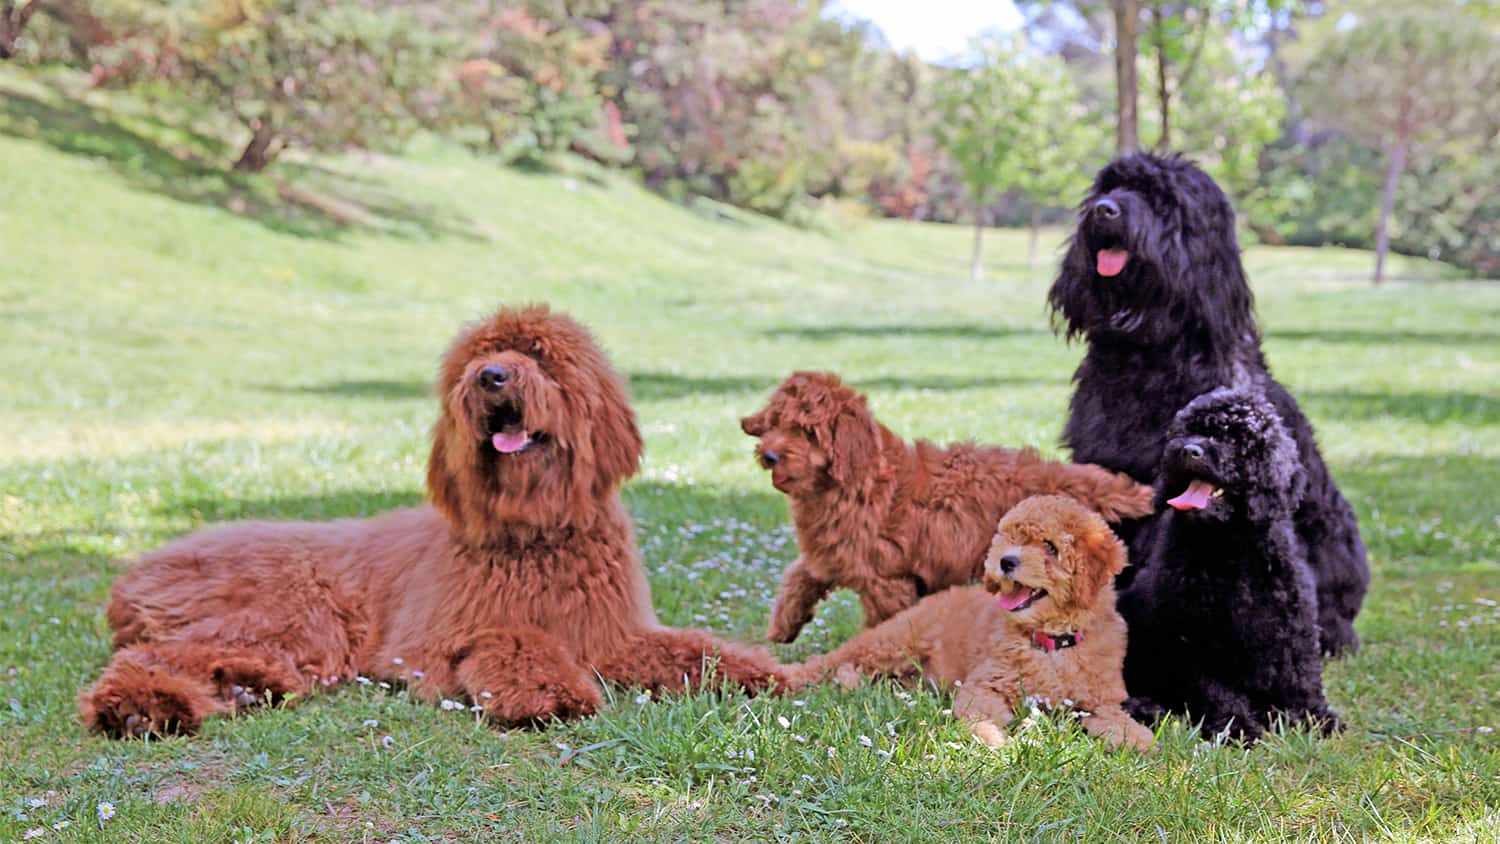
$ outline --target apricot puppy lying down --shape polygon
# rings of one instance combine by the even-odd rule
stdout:
[[[953,713],[992,748],[1006,741],[1005,727],[1026,696],[1053,701],[1072,700],[1086,729],[1113,747],[1147,748],[1154,738],[1150,730],[1130,718],[1121,707],[1126,695],[1122,674],[1127,629],[1116,609],[1112,579],[1126,566],[1126,550],[1101,517],[1072,499],[1060,496],[1035,496],[1024,500],[1003,517],[984,564],[984,585],[953,588],[929,596],[872,629],[865,630],[828,655],[814,657],[792,670],[794,685],[803,685],[833,674],[846,685],[857,685],[864,676],[911,676],[920,671],[932,682],[955,690]]]

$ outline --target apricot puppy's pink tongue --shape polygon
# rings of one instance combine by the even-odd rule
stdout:
[[[1189,485],[1187,490],[1166,502],[1176,510],[1199,510],[1208,507],[1210,497],[1215,488],[1210,484],[1201,480],[1193,480]]]
[[[1123,269],[1129,257],[1129,251],[1120,249],[1105,249],[1098,252],[1096,258],[1096,268],[1099,275],[1107,277],[1117,276]]]
[[[499,452],[508,454],[517,452],[529,445],[529,436],[524,432],[517,433],[496,433],[492,435],[492,445]]]
[[[1017,583],[1013,594],[1002,590],[997,596],[998,602],[1002,608],[1008,611],[1013,610],[1025,603],[1032,595],[1034,590]]]

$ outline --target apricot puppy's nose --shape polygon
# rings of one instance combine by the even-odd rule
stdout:
[[[779,462],[780,458],[779,453],[773,450],[764,450],[761,454],[762,462],[766,468],[771,468]]]
[[[1012,574],[1019,566],[1021,561],[1017,555],[1012,554],[1008,554],[1001,557],[999,563],[1001,572],[1006,575]]]
[[[484,390],[492,392],[497,391],[503,387],[508,380],[510,376],[506,369],[496,364],[482,368],[477,376],[479,384]]]

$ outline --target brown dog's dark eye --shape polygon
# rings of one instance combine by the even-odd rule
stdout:
[[[1058,553],[1058,550],[1055,544],[1050,541],[1044,541],[1044,546],[1048,554],[1055,557]]]

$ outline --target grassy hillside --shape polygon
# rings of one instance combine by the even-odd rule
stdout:
[[[357,156],[288,162],[261,179],[224,176],[225,149],[124,99],[73,100],[49,85],[0,71],[0,547],[0,828],[4,841],[43,826],[48,839],[186,841],[575,839],[1138,840],[1491,840],[1500,835],[1500,610],[1500,285],[1447,281],[1441,265],[1398,260],[1396,284],[1367,287],[1368,253],[1254,248],[1247,253],[1271,361],[1317,425],[1325,455],[1360,517],[1377,576],[1360,627],[1364,652],[1329,667],[1329,694],[1350,730],[1326,742],[1292,734],[1248,751],[1206,745],[1175,724],[1151,757],[1110,754],[1054,718],[999,754],[982,749],[944,715],[945,697],[878,686],[852,695],[822,688],[795,700],[692,696],[642,704],[626,689],[600,717],[543,731],[499,731],[375,686],[351,687],[287,709],[211,725],[196,739],[118,743],[85,736],[76,721],[74,695],[97,676],[111,649],[102,610],[110,582],[134,554],[213,520],[361,515],[420,501],[436,359],[459,324],[504,303],[547,301],[591,324],[631,383],[648,444],[644,471],[627,486],[662,619],[759,639],[779,570],[796,555],[783,502],[754,465],[737,423],[793,368],[836,369],[867,390],[880,418],[902,434],[1055,447],[1079,350],[1052,336],[1042,304],[1048,270],[1026,271],[1024,234],[993,233],[987,283],[967,281],[967,232],[943,227],[873,221],[812,233],[713,207],[682,208],[575,164],[544,174],[502,169],[437,144],[400,158]],[[853,634],[859,610],[844,592],[784,657],[794,659]],[[117,808],[107,823],[95,816],[101,800]]]

